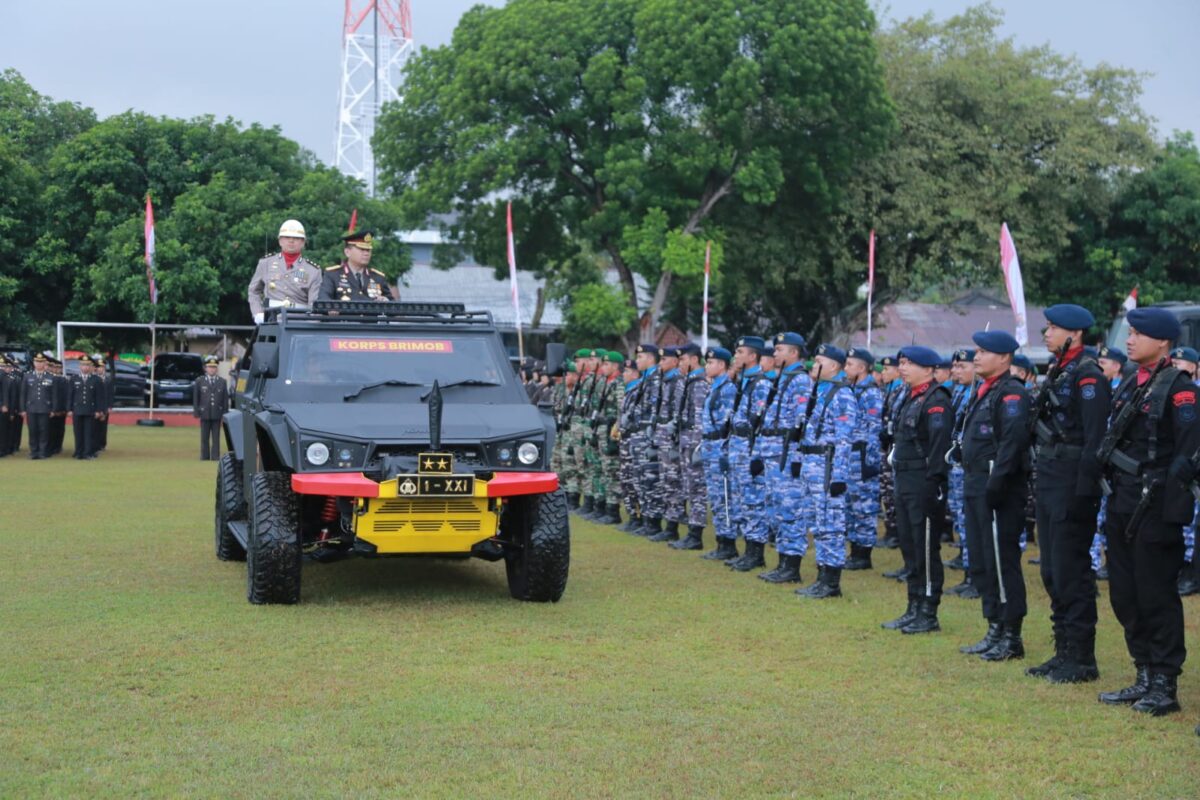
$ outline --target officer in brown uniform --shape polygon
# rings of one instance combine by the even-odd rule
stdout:
[[[220,441],[221,421],[229,406],[228,387],[226,381],[217,374],[218,360],[215,356],[208,356],[205,360],[205,374],[195,380],[193,388],[193,415],[200,420],[201,426],[200,460],[220,460]]]
[[[345,260],[339,265],[325,269],[318,299],[329,301],[391,301],[396,299],[386,277],[382,272],[369,268],[373,247],[373,236],[371,231],[359,231],[343,237]]]
[[[318,266],[301,255],[306,239],[305,228],[297,220],[286,220],[279,231],[280,252],[267,255],[260,260],[248,287],[248,301],[255,323],[262,323],[266,309],[280,307],[310,307],[317,298],[321,283],[321,272]]]

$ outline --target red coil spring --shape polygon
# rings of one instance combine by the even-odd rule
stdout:
[[[335,497],[330,496],[325,499],[323,510],[322,508],[321,518],[323,522],[335,522],[338,518],[337,502]]]

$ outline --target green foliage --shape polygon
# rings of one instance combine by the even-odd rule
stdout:
[[[564,337],[569,342],[587,343],[606,342],[612,340],[615,332],[625,331],[637,322],[637,311],[629,305],[621,288],[602,283],[589,283],[574,290],[567,313],[567,326]]]

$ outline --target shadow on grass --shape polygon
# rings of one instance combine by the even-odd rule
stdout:
[[[346,602],[438,603],[445,604],[508,601],[509,595],[503,562],[490,563],[475,559],[411,558],[351,559],[328,564],[305,563],[303,569],[302,603],[331,604]]]

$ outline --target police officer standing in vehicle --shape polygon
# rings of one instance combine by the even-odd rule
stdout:
[[[1126,348],[1129,359],[1138,364],[1137,376],[1122,382],[1114,398],[1111,421],[1098,455],[1111,493],[1108,497],[1106,527],[1111,605],[1124,630],[1127,647],[1136,667],[1136,679],[1130,687],[1099,694],[1099,701],[1109,704],[1131,704],[1135,710],[1157,716],[1178,711],[1177,682],[1186,656],[1182,602],[1175,587],[1184,554],[1182,527],[1193,518],[1193,497],[1190,488],[1196,477],[1194,457],[1200,447],[1200,426],[1197,422],[1197,388],[1187,375],[1169,364],[1170,344],[1180,335],[1180,322],[1166,309],[1149,307],[1131,309],[1126,317],[1130,330]]]
[[[1094,456],[1105,434],[1111,403],[1111,387],[1095,358],[1084,351],[1083,335],[1096,321],[1088,310],[1073,304],[1058,304],[1045,309],[1047,324],[1042,339],[1055,358],[1035,401],[1032,433],[1036,450],[1035,501],[1041,577],[1050,599],[1055,654],[1045,662],[1026,671],[1032,677],[1044,677],[1055,683],[1089,682],[1099,677],[1094,650],[1097,617],[1095,579],[1089,554],[1100,505],[1099,467]]]
[[[229,406],[228,387],[226,381],[217,374],[219,361],[215,356],[208,356],[205,360],[205,374],[196,379],[193,386],[193,415],[201,421],[200,460],[220,460],[220,441],[221,421]]]
[[[352,233],[342,237],[344,258],[341,264],[326,268],[317,299],[329,301],[392,301],[396,299],[384,273],[369,267],[373,251],[374,241],[372,231],[366,230]]]
[[[49,420],[56,407],[56,383],[48,368],[48,358],[39,352],[34,358],[34,370],[24,375],[21,383],[19,407],[26,419],[29,430],[30,459],[39,460],[49,458],[50,442]]]
[[[256,323],[263,323],[266,308],[278,307],[311,307],[318,296],[322,281],[320,268],[301,255],[306,242],[306,231],[299,221],[290,218],[280,226],[278,237],[280,252],[267,255],[259,260],[247,290],[250,311]]]
[[[884,628],[914,634],[941,630],[937,615],[944,580],[937,524],[931,518],[943,512],[949,470],[945,455],[950,446],[955,419],[949,390],[933,380],[934,369],[941,361],[940,355],[928,347],[910,346],[900,350],[900,372],[909,390],[896,414],[895,441],[891,461],[894,472],[895,499],[898,531],[907,574],[908,606],[900,617],[882,624]]]
[[[983,614],[989,625],[984,639],[959,651],[977,655],[986,662],[1023,658],[1022,624],[1027,613],[1026,594],[1020,559],[1020,538],[1024,521],[1025,489],[1028,479],[1029,415],[1030,397],[1022,382],[1011,374],[1011,359],[1019,345],[1014,336],[1002,331],[975,332],[974,365],[982,383],[972,394],[960,427],[963,482],[964,520],[972,566],[980,579]]]

